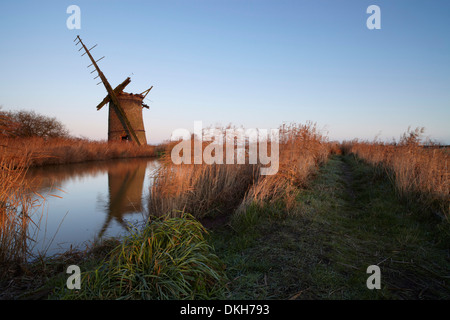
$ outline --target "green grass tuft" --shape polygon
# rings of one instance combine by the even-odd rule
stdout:
[[[110,253],[108,260],[103,261],[96,269],[82,273],[81,290],[72,290],[64,289],[57,298],[64,299],[156,299],[160,300],[171,299],[211,299],[224,297],[226,293],[224,267],[205,238],[206,231],[201,224],[188,214],[183,214],[181,217],[151,220],[143,230],[133,230],[127,238]]]

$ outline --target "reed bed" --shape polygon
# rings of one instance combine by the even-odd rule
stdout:
[[[21,163],[21,159],[25,156],[29,157],[28,166],[34,166],[76,163],[90,161],[142,157],[155,157],[162,148],[158,146],[149,145],[141,146],[137,146],[132,143],[113,142],[101,141],[94,141],[85,139],[65,138],[49,138],[49,139],[38,137],[22,138],[0,137],[0,146],[4,151],[8,153],[9,157],[16,160],[18,165]]]
[[[30,242],[32,237],[29,226],[34,223],[32,219],[33,214],[41,204],[39,200],[33,199],[30,194],[30,187],[25,180],[25,176],[29,159],[23,156],[19,162],[8,157],[3,152],[0,155],[0,254],[0,275],[4,275],[11,272],[16,272],[26,261],[30,253]]]
[[[293,208],[298,189],[305,186],[310,177],[317,169],[320,164],[326,160],[331,150],[328,142],[313,123],[302,125],[297,124],[281,125],[280,130],[278,173],[271,175],[261,175],[260,171],[264,166],[258,157],[258,163],[250,164],[249,155],[250,143],[246,144],[245,152],[246,164],[224,164],[208,164],[204,162],[200,164],[173,164],[168,151],[163,159],[161,167],[155,176],[150,190],[149,207],[149,214],[172,214],[176,215],[180,212],[188,212],[199,218],[225,213],[232,213],[237,209],[242,212],[252,203],[262,204],[280,201],[284,203],[288,209]],[[271,150],[271,145],[269,141],[266,146]],[[203,144],[202,151],[206,148],[208,144]],[[226,130],[218,129],[224,134]]]
[[[172,216],[177,216],[182,212],[187,212],[199,219],[209,216],[214,216],[234,209],[240,202],[249,188],[257,178],[259,171],[259,165],[241,164],[188,164],[174,165],[171,161],[167,153],[161,161],[162,164],[155,174],[152,186],[150,187],[149,208],[149,213],[156,216],[168,214]]]
[[[305,124],[285,124],[280,127],[279,168],[278,172],[274,175],[260,176],[257,182],[253,184],[243,199],[237,213],[245,212],[249,205],[254,204],[260,206],[267,204],[280,203],[288,212],[292,211],[295,207],[297,196],[300,189],[306,187],[311,178],[316,172],[319,166],[327,160],[333,146],[328,142],[326,137],[320,132],[314,123],[307,123]]]
[[[36,201],[29,196],[29,186],[26,182],[25,177],[31,158],[29,154],[25,153],[15,156],[10,153],[6,145],[0,144],[0,276],[3,277],[17,272],[23,265],[26,261],[29,255],[29,244],[30,238],[29,231],[29,226],[32,222],[31,216],[33,208],[36,207]],[[11,128],[7,124],[7,118],[0,113],[0,137],[2,138],[11,132]]]
[[[348,153],[352,153],[382,171],[387,173],[395,186],[395,190],[401,198],[415,205],[419,204],[425,208],[431,209],[437,214],[449,219],[450,215],[450,193],[449,170],[448,166],[450,158],[450,153],[448,148],[440,148],[440,146],[429,143],[423,143],[420,139],[420,134],[423,133],[423,129],[419,128],[413,131],[409,131],[403,135],[398,143],[389,143],[360,141],[356,140],[343,143],[343,149]]]

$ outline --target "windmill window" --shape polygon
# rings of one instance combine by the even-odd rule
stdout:
[[[128,141],[129,139],[129,135],[122,135],[121,138],[122,141]]]

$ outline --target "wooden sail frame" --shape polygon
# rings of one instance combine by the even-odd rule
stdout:
[[[136,143],[140,146],[141,144],[136,134],[134,129],[130,123],[123,109],[117,96],[118,92],[119,93],[132,81],[128,78],[117,87],[113,89],[104,75],[98,66],[96,62],[104,58],[103,57],[96,61],[95,60],[90,53],[90,50],[88,50],[78,35],[75,40],[80,41],[76,45],[80,43],[89,57],[93,65],[97,71],[98,75],[101,79],[109,95],[97,106],[97,110],[100,110],[102,106],[108,102],[112,102],[113,107],[117,112],[118,117],[123,121],[124,129],[130,133]]]

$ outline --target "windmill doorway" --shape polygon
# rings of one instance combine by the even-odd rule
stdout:
[[[123,134],[121,137],[121,141],[123,142],[127,142],[131,139],[130,138],[128,134]]]

